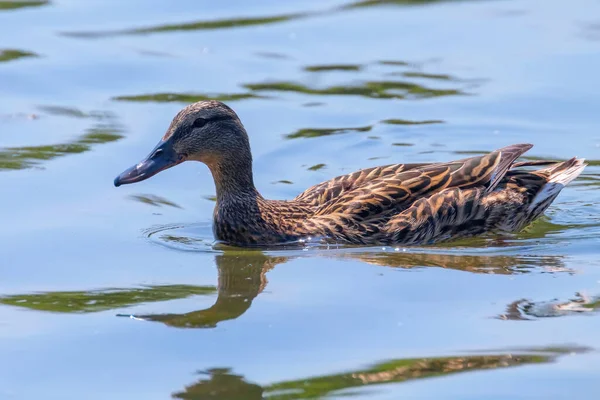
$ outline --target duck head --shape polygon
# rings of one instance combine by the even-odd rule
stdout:
[[[200,161],[206,164],[211,170],[216,181],[222,180],[224,175],[239,175],[250,174],[251,184],[251,165],[252,161],[248,137],[243,125],[234,111],[226,105],[217,101],[201,101],[189,105],[181,110],[174,118],[164,136],[156,146],[145,159],[121,173],[114,181],[115,186],[139,182],[149,178],[162,171],[188,160]]]

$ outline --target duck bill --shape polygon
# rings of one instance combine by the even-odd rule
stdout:
[[[159,143],[146,158],[139,163],[127,169],[114,179],[114,185],[117,187],[126,184],[136,183],[147,179],[166,169],[170,168],[184,161],[184,157],[177,154],[173,148],[172,143],[168,140],[159,142]]]

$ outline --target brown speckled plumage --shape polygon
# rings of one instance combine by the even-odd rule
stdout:
[[[252,160],[248,137],[237,115],[228,107],[217,101],[206,101],[192,104],[181,111],[174,119],[163,141],[158,145],[172,152],[169,165],[149,171],[127,171],[114,181],[116,185],[139,181],[182,161],[193,160],[204,162],[212,172],[217,191],[217,202],[214,213],[214,232],[217,239],[232,244],[246,246],[284,243],[316,236],[331,242],[366,245],[423,244],[499,231],[508,232],[518,231],[542,214],[564,186],[579,175],[585,166],[583,160],[574,158],[563,162],[544,161],[518,162],[514,161],[533,146],[526,144],[516,144],[479,156],[443,163],[399,164],[369,168],[338,177],[309,188],[290,201],[268,200],[263,198],[255,188],[252,177]],[[145,162],[166,157],[155,150]],[[532,166],[546,166],[542,169],[530,170]]]

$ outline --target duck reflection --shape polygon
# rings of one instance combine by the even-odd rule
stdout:
[[[218,269],[218,284],[217,288],[218,294],[216,302],[209,308],[182,314],[150,314],[136,316],[145,320],[160,322],[172,327],[185,328],[214,328],[221,322],[238,318],[249,309],[253,301],[265,288],[267,284],[266,273],[271,270],[274,266],[287,260],[285,257],[270,257],[260,252],[236,252],[232,254],[227,253],[215,256]]]
[[[201,372],[202,378],[182,391],[172,394],[173,398],[190,400],[217,399],[256,400],[266,398],[273,400],[313,399],[336,395],[340,396],[356,394],[366,386],[408,382],[419,379],[439,377],[466,372],[488,370],[554,362],[561,355],[586,352],[587,348],[556,347],[558,348],[534,349],[499,354],[428,358],[398,359],[381,362],[365,369],[360,369],[344,373],[305,378],[297,380],[277,382],[269,385],[262,386],[246,381],[243,376],[234,374],[229,369],[217,368]]]
[[[243,376],[232,374],[230,369],[222,368],[215,368],[200,373],[206,376],[197,383],[186,388],[185,392],[174,393],[172,398],[193,400],[200,399],[239,400],[263,400],[264,389],[260,386],[246,381]]]
[[[135,317],[149,321],[161,322],[169,326],[181,328],[214,328],[221,322],[238,318],[250,308],[253,300],[267,287],[267,273],[277,265],[284,263],[295,257],[271,256],[259,251],[227,251],[215,257],[218,273],[218,296],[216,302],[209,308],[182,314],[154,314],[136,315]],[[369,264],[394,268],[404,268],[435,267],[479,273],[508,275],[528,272],[535,268],[554,272],[567,270],[560,257],[552,256],[523,257],[509,256],[481,256],[477,255],[465,256],[448,254],[380,252],[339,253],[333,252],[336,257],[350,258]],[[330,253],[323,251],[322,256]]]
[[[552,272],[570,272],[563,262],[562,257],[549,255],[545,256],[474,255],[445,254],[437,253],[381,252],[367,252],[349,255],[350,257],[369,264],[387,267],[408,269],[415,268],[435,267],[477,273],[509,275],[514,274],[528,273],[533,271]]]
[[[306,256],[306,252],[289,251],[284,257],[281,250],[272,254],[255,250],[226,250],[214,256],[218,272],[218,286],[172,285],[161,285],[119,289],[112,288],[102,290],[82,291],[48,292],[0,296],[0,304],[9,305],[43,311],[66,313],[87,313],[111,310],[143,304],[203,296],[216,296],[216,301],[210,307],[185,313],[168,313],[124,315],[148,321],[159,322],[171,327],[182,328],[214,328],[221,322],[236,319],[249,310],[255,298],[264,291],[268,283],[266,274],[276,266],[292,259]],[[371,251],[352,249],[344,249],[340,251],[325,251],[315,250],[314,257],[331,257],[349,259],[373,265],[394,268],[428,268],[433,267],[457,270],[473,273],[498,274],[506,275],[527,273],[534,271],[567,271],[560,256],[465,255],[436,253],[417,253],[390,251]],[[177,236],[173,240],[181,241]]]

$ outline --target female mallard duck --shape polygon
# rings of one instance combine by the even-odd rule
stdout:
[[[245,246],[292,242],[311,236],[339,243],[382,245],[405,244],[426,244],[491,232],[516,232],[542,214],[565,186],[579,175],[585,167],[584,160],[575,158],[562,162],[545,161],[515,162],[517,158],[531,148],[531,144],[518,144],[506,147],[481,156],[443,163],[399,164],[368,168],[315,185],[289,201],[269,200],[263,198],[253,184],[252,159],[248,136],[236,113],[223,103],[216,101],[202,101],[187,106],[176,115],[163,138],[147,158],[115,178],[115,186],[142,181],[164,170],[187,160],[201,161],[209,167],[215,181],[217,198],[213,230],[217,239],[231,244]],[[514,168],[544,164],[544,169],[532,171]]]

